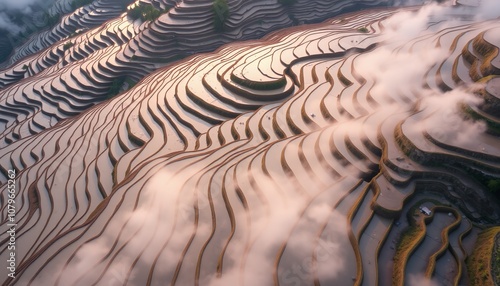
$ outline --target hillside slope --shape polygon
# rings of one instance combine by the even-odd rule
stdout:
[[[500,179],[499,54],[499,18],[472,18],[477,10],[433,5],[424,7],[371,9],[341,15],[321,23],[281,29],[260,39],[234,42],[209,53],[197,53],[162,68],[152,60],[170,53],[210,50],[259,28],[246,17],[219,37],[211,36],[205,14],[211,1],[184,1],[152,23],[136,25],[124,15],[84,34],[88,39],[72,46],[52,65],[47,51],[34,55],[30,62],[48,66],[0,90],[0,179],[2,183],[0,232],[9,230],[7,201],[9,170],[16,170],[17,278],[3,280],[4,285],[148,285],[380,285],[440,282],[451,285],[468,284],[467,259],[483,226],[499,225],[500,207],[489,186]],[[300,0],[292,8],[268,9],[271,26],[288,25],[290,12],[307,23],[305,8],[317,11],[312,17],[323,17],[329,0],[312,5]],[[141,81],[115,97],[105,100],[110,84],[119,76]],[[228,1],[232,5],[249,5],[246,14],[266,1]],[[169,30],[176,23],[189,20],[188,11],[200,17],[188,24]],[[179,44],[170,47],[171,38],[162,38],[175,30]],[[0,255],[7,255],[8,237],[2,237]],[[240,21],[234,13],[227,25]],[[121,26],[111,36],[109,27]],[[87,48],[95,49],[79,59]]]

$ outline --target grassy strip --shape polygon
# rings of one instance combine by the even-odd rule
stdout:
[[[422,221],[414,225],[410,225],[402,234],[396,248],[396,252],[394,258],[394,265],[392,281],[392,285],[404,285],[404,274],[406,266],[408,259],[413,252],[422,241],[425,237],[426,231],[425,223]]]
[[[500,233],[497,233],[495,240],[496,240],[493,252],[491,266],[492,264],[492,274],[495,285],[500,285]]]
[[[472,254],[467,258],[466,262],[470,285],[494,285],[492,274],[493,272],[498,273],[500,266],[498,255],[495,255],[497,261],[492,261],[494,247],[496,238],[500,233],[500,227],[496,227],[488,228],[480,233],[478,237]]]
[[[359,246],[359,242],[353,231],[352,226],[352,222],[362,203],[366,196],[370,190],[372,184],[370,183],[365,186],[362,193],[354,203],[347,215],[347,222],[348,220],[347,228],[347,232],[349,240],[353,248],[355,254],[357,269],[355,284],[353,285],[358,286],[362,284],[363,278],[363,272],[362,257],[361,252]],[[365,224],[364,228],[368,227]]]
[[[128,87],[123,91],[126,91],[132,88],[136,83],[131,79],[125,76],[121,76],[123,77],[118,77],[113,80],[109,89],[106,96],[106,99],[110,99],[114,97],[119,94],[124,84],[127,83]]]
[[[412,206],[407,213],[407,216],[410,226],[402,233],[396,248],[394,259],[394,264],[392,281],[392,285],[404,285],[405,274],[404,274],[407,262],[412,253],[416,250],[417,246],[424,240],[426,233],[426,225],[432,221],[435,215],[433,215],[417,221],[413,215],[416,212],[417,208],[425,202],[433,202],[436,206],[432,208],[433,213],[437,210],[441,210],[445,207],[439,201],[430,199],[425,199],[419,201]]]
[[[485,40],[484,37],[485,32],[483,32],[474,38],[473,43],[473,47],[476,52],[483,56],[483,58],[480,67],[479,66],[481,73],[485,76],[495,74],[499,71],[495,67],[491,65],[492,60],[493,60],[497,57],[499,52],[498,48]]]
[[[473,40],[470,40],[463,48],[461,53],[464,59],[468,64],[472,65],[472,64],[476,59],[476,58],[469,50],[469,48]]]

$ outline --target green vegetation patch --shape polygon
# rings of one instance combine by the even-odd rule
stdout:
[[[500,178],[487,173],[481,170],[460,162],[454,162],[449,165],[459,169],[463,170],[473,179],[482,186],[493,194],[500,198]]]
[[[106,99],[110,99],[114,97],[119,94],[122,88],[125,83],[129,86],[125,89],[127,90],[131,89],[136,83],[131,79],[127,77],[123,76],[114,79],[107,93]]]
[[[434,204],[433,212],[438,208],[447,208],[449,207],[434,199],[424,199],[417,202],[411,207],[407,213],[407,218],[410,225],[402,233],[396,246],[396,250],[394,258],[393,279],[393,285],[404,285],[404,275],[407,262],[413,252],[426,236],[426,224],[430,222],[433,218],[433,216],[421,218],[420,220],[416,220],[414,216],[417,212],[417,210],[424,202],[430,202]]]
[[[63,46],[63,50],[66,51],[73,46],[74,46],[74,43],[70,41],[66,42]]]
[[[493,193],[499,193],[500,191],[500,179],[490,179],[487,184],[488,190]]]
[[[500,285],[500,234],[497,234],[495,239],[495,243],[493,253],[491,265],[492,265],[492,271],[493,279],[495,283],[495,285]]]
[[[367,33],[370,31],[365,27],[361,27],[357,29],[359,30],[358,31],[362,33]]]
[[[219,32],[224,30],[224,24],[227,19],[229,16],[229,7],[227,3],[227,0],[214,0],[213,5],[214,19],[213,17],[214,22],[214,26],[215,30]]]
[[[151,5],[137,5],[133,8],[127,11],[127,15],[134,20],[136,20],[140,18],[142,21],[153,21],[160,17],[163,14],[167,13],[172,7],[168,7],[162,10],[156,8]]]
[[[466,263],[470,285],[474,286],[477,285],[494,285],[492,273],[500,273],[500,259],[498,253],[498,248],[496,249],[497,253],[493,254],[496,239],[497,239],[500,233],[500,227],[492,227],[483,231],[479,234],[472,254],[467,258]],[[494,257],[496,261],[492,261]]]
[[[419,224],[411,225],[402,233],[398,243],[396,247],[396,252],[394,258],[393,285],[404,285],[404,274],[406,265],[409,258],[411,254],[416,248],[424,238],[426,232],[423,219]]]

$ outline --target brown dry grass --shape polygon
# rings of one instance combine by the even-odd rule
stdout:
[[[470,279],[469,284],[473,286],[476,285],[494,285],[492,274],[493,267],[492,262],[492,258],[495,241],[498,234],[500,234],[500,227],[492,227],[481,232],[478,237],[472,254],[467,258],[466,262],[468,274]],[[496,262],[494,267],[500,267]]]

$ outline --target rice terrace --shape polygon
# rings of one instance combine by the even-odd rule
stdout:
[[[2,285],[198,285],[202,286],[265,285],[500,285],[500,2],[493,0],[418,1],[364,0],[1,0],[0,6],[0,192],[0,280]]]

